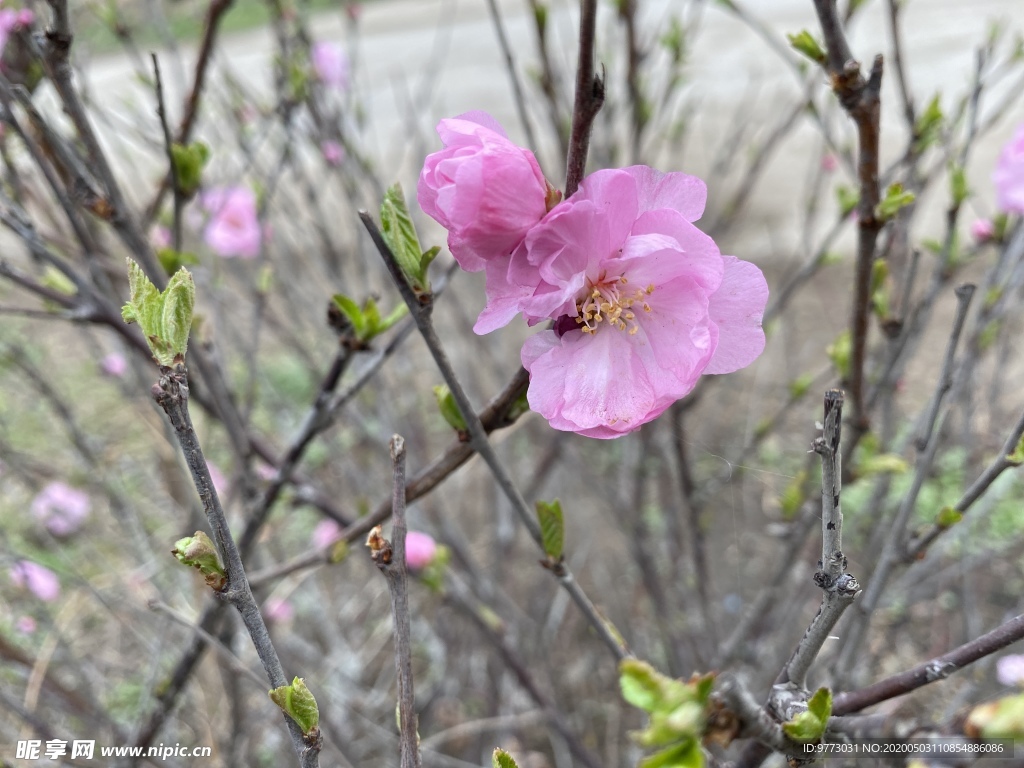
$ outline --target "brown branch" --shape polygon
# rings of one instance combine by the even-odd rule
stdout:
[[[582,0],[581,5],[578,60],[574,106],[566,168],[565,199],[575,193],[584,177],[592,125],[604,101],[605,87],[603,75],[594,75],[594,51],[596,16],[596,0]]]
[[[861,74],[860,64],[854,60],[838,16],[836,0],[813,0],[827,47],[827,69],[833,90],[844,109],[856,124],[859,144],[858,171],[860,194],[858,209],[859,224],[854,296],[851,321],[851,361],[848,381],[844,382],[851,396],[853,433],[848,448],[852,449],[869,427],[864,394],[864,372],[871,299],[870,287],[877,237],[883,225],[875,213],[880,200],[879,181],[879,145],[880,95],[883,66],[882,55],[876,55],[867,81]]]
[[[860,711],[865,708],[910,692],[942,679],[972,663],[1024,638],[1024,615],[1020,615],[989,632],[944,654],[916,666],[911,669],[884,679],[862,689],[839,694],[833,700],[832,715],[842,715]]]

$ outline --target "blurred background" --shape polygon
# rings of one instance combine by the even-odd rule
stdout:
[[[443,381],[407,317],[363,339],[329,310],[337,293],[389,315],[402,302],[357,216],[400,181],[424,246],[443,246],[432,270],[436,325],[465,387],[481,410],[513,381],[528,328],[519,321],[484,338],[470,330],[484,303],[482,276],[454,271],[442,229],[418,211],[414,188],[425,155],[440,148],[436,122],[474,109],[492,113],[515,143],[533,148],[549,182],[562,187],[577,51],[578,5],[560,0],[379,0],[367,3],[196,0],[71,3],[71,93],[56,87],[42,31],[52,23],[49,4],[8,2],[0,13],[4,53],[0,278],[0,762],[13,763],[18,740],[95,739],[98,746],[211,746],[212,765],[279,765],[295,759],[248,637],[233,612],[218,607],[199,577],[168,554],[175,541],[207,524],[165,416],[149,396],[159,372],[117,315],[128,296],[124,256],[193,272],[198,296],[189,361],[198,433],[287,675],[303,676],[320,703],[324,766],[397,762],[394,664],[387,587],[363,547],[368,518],[390,502],[389,437],[404,435],[414,484],[409,524],[444,548],[411,586],[414,671],[425,765],[486,765],[496,745],[512,751],[522,767],[635,764],[643,752],[628,736],[644,719],[619,698],[617,663],[558,585],[488,472],[440,415],[433,388]],[[599,3],[596,49],[608,92],[593,131],[589,169],[643,164],[705,178],[710,198],[700,225],[727,252],[759,265],[770,283],[766,353],[742,373],[706,378],[696,392],[642,431],[611,442],[558,433],[530,412],[492,434],[494,445],[528,501],[560,499],[566,517],[566,563],[633,652],[672,677],[723,669],[743,671],[760,700],[816,611],[821,595],[811,580],[820,552],[820,460],[809,452],[825,391],[848,376],[857,189],[856,133],[820,69],[788,44],[786,34],[819,33],[812,1],[622,0]],[[1024,9],[1013,0],[840,2],[852,49],[863,64],[884,55],[880,179],[916,194],[881,233],[867,368],[871,426],[848,457],[843,498],[849,570],[867,585],[898,509],[910,505],[907,539],[878,606],[839,625],[811,681],[850,690],[940,654],[1020,613],[1024,583],[1022,479],[1011,468],[964,505],[965,491],[998,457],[1024,406],[1019,391],[1023,235],[1019,216],[998,206],[991,173],[1024,115]],[[878,711],[956,732],[971,706],[1014,689],[988,659],[916,695],[884,703]],[[936,424],[934,451],[914,447],[936,389],[957,303],[954,286],[978,283]],[[156,53],[178,172],[195,172],[193,188],[172,194],[150,51]],[[912,546],[952,507],[930,546]],[[711,747],[716,761],[736,758],[738,746]],[[169,757],[162,765],[195,765],[197,757]],[[91,137],[68,102],[87,113]]]

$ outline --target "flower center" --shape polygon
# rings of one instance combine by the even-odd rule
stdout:
[[[592,334],[596,332],[602,323],[633,335],[640,329],[633,309],[634,305],[642,306],[644,312],[651,312],[651,308],[645,299],[655,291],[653,283],[644,289],[637,289],[630,291],[627,287],[628,281],[626,277],[608,278],[603,272],[596,282],[588,279],[586,293],[576,302],[577,314],[575,321],[583,332]]]

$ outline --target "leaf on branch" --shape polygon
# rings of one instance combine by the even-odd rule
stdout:
[[[517,764],[510,754],[506,751],[496,747],[492,755],[492,768],[518,768]]]
[[[305,684],[303,678],[295,677],[292,684],[279,687],[268,692],[269,697],[287,715],[298,724],[304,735],[308,735],[312,730],[318,727],[319,719],[319,712],[316,700]]]
[[[880,220],[885,221],[893,218],[899,210],[914,202],[916,198],[915,194],[908,191],[904,191],[902,184],[898,183],[894,183],[887,188],[885,195],[876,207],[876,215]]]
[[[402,271],[413,290],[419,295],[429,292],[429,283],[426,276],[427,268],[440,249],[436,246],[423,253],[400,183],[396,183],[386,191],[381,206],[381,228],[383,236],[393,253]]]
[[[126,323],[137,323],[145,336],[151,352],[160,365],[170,367],[178,359],[184,359],[194,314],[195,288],[191,274],[183,267],[174,274],[163,292],[159,292],[135,261],[128,258],[130,300],[122,309],[122,317]]]
[[[796,34],[787,34],[787,38],[790,46],[813,62],[820,65],[824,65],[826,61],[826,54],[820,43],[806,30],[802,30]]]
[[[542,542],[544,550],[551,562],[558,562],[562,560],[564,549],[564,519],[560,501],[556,499],[552,502],[539,501],[536,505],[536,511],[541,530]]]
[[[459,432],[466,432],[468,428],[466,421],[452,393],[447,385],[438,385],[433,387],[433,391],[435,396],[440,413],[448,424],[454,429]]]
[[[218,551],[213,541],[203,531],[196,531],[193,536],[180,539],[176,541],[172,552],[179,562],[187,566],[194,567],[202,573],[208,586],[218,591],[223,589],[227,582],[226,570],[221,563]]]
[[[831,715],[832,705],[832,696],[830,690],[826,688],[819,688],[808,701],[808,709],[798,714],[791,720],[782,725],[784,732],[793,740],[802,743],[818,742],[824,734],[828,720]]]

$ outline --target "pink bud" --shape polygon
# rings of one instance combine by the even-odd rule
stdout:
[[[31,616],[23,615],[16,622],[15,627],[18,632],[22,634],[29,635],[33,634],[37,628],[36,621]]]
[[[408,531],[406,538],[406,560],[408,568],[412,570],[420,570],[431,563],[437,553],[437,545],[434,539],[427,534],[415,531]]]
[[[330,518],[319,521],[315,527],[311,536],[311,545],[318,550],[322,550],[342,539],[342,529],[336,521]]]
[[[1007,686],[1016,685],[1024,686],[1024,654],[1017,654],[1000,657],[996,662],[997,678],[1000,683]]]
[[[100,365],[101,370],[104,374],[113,378],[122,378],[125,374],[127,370],[127,362],[123,355],[116,353],[110,353],[102,358]]]
[[[60,586],[59,579],[53,571],[37,563],[27,560],[22,560],[13,566],[9,571],[9,575],[15,586],[28,590],[39,599],[49,603],[55,600],[60,596]]]
[[[970,229],[972,236],[978,243],[983,243],[992,239],[995,234],[995,225],[990,219],[978,219],[972,222]]]
[[[31,510],[33,517],[47,528],[52,535],[59,537],[69,536],[79,530],[89,515],[91,508],[91,502],[88,494],[58,481],[49,484],[33,499]]]
[[[316,78],[326,86],[340,90],[344,90],[348,87],[349,77],[349,60],[341,46],[335,43],[325,42],[318,42],[313,45],[311,51],[311,62]]]
[[[321,143],[321,151],[327,164],[333,167],[339,166],[346,159],[346,152],[343,146],[335,141],[328,140]]]
[[[274,597],[270,597],[264,605],[263,612],[265,620],[269,623],[286,623],[292,620],[294,616],[294,608],[288,601]]]
[[[832,153],[825,153],[821,159],[821,167],[824,172],[829,173],[833,172],[838,168],[839,164],[837,159]]]

